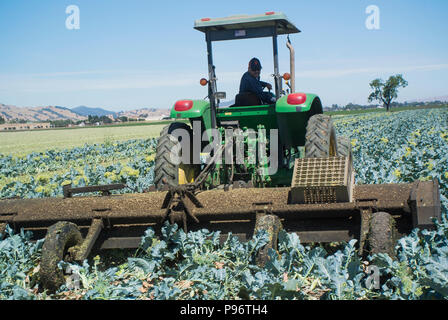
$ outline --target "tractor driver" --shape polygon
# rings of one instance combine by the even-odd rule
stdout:
[[[271,84],[261,81],[260,80],[261,65],[260,60],[254,57],[249,62],[248,71],[244,73],[241,79],[239,93],[252,92],[256,94],[263,104],[269,104],[277,102],[274,96],[271,92],[264,92],[263,90],[266,86],[270,91],[272,88]]]

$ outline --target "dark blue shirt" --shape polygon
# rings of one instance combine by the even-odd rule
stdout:
[[[269,84],[258,79],[254,77],[247,71],[243,75],[241,79],[239,93],[248,92],[252,92],[256,94],[260,99],[261,101],[265,103],[269,103],[271,101],[267,101],[266,96],[263,92],[263,88],[267,86]]]

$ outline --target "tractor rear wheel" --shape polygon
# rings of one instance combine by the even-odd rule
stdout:
[[[321,158],[338,156],[338,149],[336,135],[336,131],[330,116],[322,114],[316,114],[309,118],[306,130],[305,143],[305,157],[310,158]]]
[[[81,244],[83,240],[82,236],[76,224],[65,221],[61,221],[49,227],[43,244],[39,275],[42,286],[50,292],[54,292],[65,282],[64,273],[58,267],[59,262],[63,260],[68,262],[73,261],[69,254],[69,249]]]
[[[154,183],[157,190],[163,190],[170,186],[176,186],[181,184],[192,183],[199,173],[200,171],[200,164],[193,164],[193,146],[192,139],[193,135],[191,127],[184,123],[179,122],[175,122],[162,129],[156,150],[154,176]],[[186,131],[190,140],[190,159],[189,163],[182,163],[180,160],[182,156],[182,151],[181,144],[182,138],[181,136],[177,137],[172,134],[176,129],[181,129]]]

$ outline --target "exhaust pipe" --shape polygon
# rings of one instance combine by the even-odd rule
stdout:
[[[295,91],[295,52],[293,46],[292,47],[289,37],[289,35],[287,41],[286,45],[290,51],[290,83],[291,93],[294,93]]]

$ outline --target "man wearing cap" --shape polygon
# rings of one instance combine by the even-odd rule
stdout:
[[[263,104],[268,104],[275,103],[276,100],[273,94],[269,92],[264,92],[263,90],[266,86],[270,91],[272,88],[271,84],[261,81],[260,80],[261,65],[260,61],[256,58],[252,58],[249,62],[248,71],[244,73],[241,79],[239,93],[252,92],[256,94]]]

